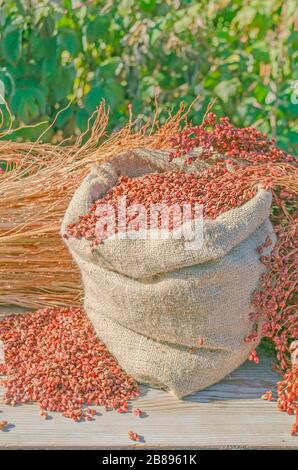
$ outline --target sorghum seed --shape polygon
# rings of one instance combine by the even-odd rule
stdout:
[[[5,363],[0,365],[0,374],[5,375],[3,382],[5,389],[5,401],[9,404],[13,404],[34,401],[40,405],[40,415],[46,419],[48,416],[47,411],[60,411],[64,416],[74,420],[89,419],[96,414],[96,409],[84,408],[84,404],[92,404],[101,405],[113,410],[115,402],[125,413],[128,409],[128,401],[139,395],[138,386],[134,379],[125,373],[120,367],[104,345],[96,338],[91,325],[85,313],[79,308],[62,308],[47,308],[23,315],[12,315],[4,318],[0,323],[0,338],[4,345]]]

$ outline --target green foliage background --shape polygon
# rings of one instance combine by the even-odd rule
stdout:
[[[141,119],[153,113],[156,88],[159,92],[160,119],[164,119],[168,111],[177,109],[181,100],[190,103],[198,96],[191,115],[195,124],[200,121],[211,98],[218,98],[213,110],[220,115],[227,115],[236,126],[255,125],[277,139],[279,145],[294,152],[298,145],[298,71],[298,23],[295,0],[204,0],[198,1],[176,0],[100,0],[77,2],[69,0],[61,1],[0,0],[0,78],[5,86],[5,97],[15,117],[14,125],[31,124],[53,119],[57,111],[73,100],[71,106],[61,114],[52,130],[44,138],[56,142],[86,128],[87,120],[101,98],[105,99],[111,110],[110,127],[112,131],[127,122],[129,102],[133,107],[133,113]],[[35,139],[41,132],[42,127],[26,129],[13,134],[9,138]]]

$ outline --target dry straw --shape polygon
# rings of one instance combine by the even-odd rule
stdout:
[[[108,114],[102,102],[96,112],[90,119],[87,131],[79,137],[75,145],[53,145],[41,143],[42,135],[35,143],[21,143],[7,140],[12,128],[0,135],[0,161],[5,161],[10,170],[0,175],[0,305],[11,304],[33,308],[43,306],[80,305],[82,295],[78,270],[72,261],[70,254],[60,238],[59,229],[66,208],[73,193],[94,163],[107,159],[120,152],[142,147],[160,149],[169,148],[169,140],[187,119],[187,113],[183,106],[160,127],[157,122],[157,111],[153,120],[137,129],[131,118],[124,128],[107,136],[106,129],[108,121]]]

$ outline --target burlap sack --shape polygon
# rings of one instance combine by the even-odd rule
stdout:
[[[169,390],[179,397],[185,396],[219,381],[246,360],[251,350],[258,344],[260,338],[261,318],[258,325],[258,338],[253,343],[245,344],[244,339],[255,328],[248,315],[252,311],[251,297],[265,268],[260,261],[256,249],[268,235],[275,241],[273,230],[268,218],[271,204],[271,193],[260,188],[255,197],[244,205],[220,215],[216,220],[204,220],[204,239],[202,248],[194,250],[185,250],[185,239],[151,240],[122,240],[108,239],[93,252],[87,240],[70,237],[65,241],[81,271],[85,295],[84,306],[96,332],[125,370],[140,381]],[[167,153],[141,150],[115,157],[107,163],[97,166],[84,180],[72,198],[62,224],[62,234],[66,233],[67,224],[77,221],[78,216],[86,213],[91,203],[105,194],[107,190],[115,184],[119,175],[138,176],[148,172],[163,171],[177,166],[173,163],[169,163]]]

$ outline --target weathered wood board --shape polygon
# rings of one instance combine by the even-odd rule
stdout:
[[[140,448],[258,448],[298,448],[298,437],[290,436],[290,429],[294,418],[278,411],[274,402],[266,402],[260,399],[263,392],[274,385],[279,376],[270,369],[271,359],[262,353],[260,364],[246,363],[220,383],[181,401],[162,391],[142,387],[144,395],[133,403],[133,407],[138,407],[147,414],[144,418],[138,418],[131,413],[123,414],[101,411],[94,421],[75,423],[55,413],[51,414],[52,418],[45,421],[39,415],[38,406],[29,404],[13,407],[0,403],[0,420],[5,419],[12,424],[6,431],[0,433],[0,449],[21,448],[99,448],[110,449],[135,447],[128,437],[128,431],[132,430],[143,436],[143,441],[135,446]],[[2,309],[0,315],[7,313],[9,309]]]

